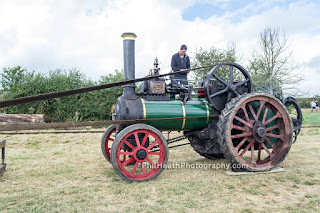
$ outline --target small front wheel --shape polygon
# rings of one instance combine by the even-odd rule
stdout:
[[[123,129],[117,136],[111,148],[111,162],[115,170],[119,176],[128,182],[139,182],[148,181],[156,178],[163,170],[166,166],[168,159],[168,154],[169,154],[167,141],[160,131],[153,127],[145,124],[134,124]],[[135,163],[131,165],[132,159],[134,159]]]
[[[115,125],[110,125],[106,130],[103,135],[101,141],[101,149],[104,156],[109,163],[111,163],[110,159],[110,155],[111,147],[116,135],[116,130],[117,130]]]

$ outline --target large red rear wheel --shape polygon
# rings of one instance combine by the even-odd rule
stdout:
[[[289,151],[292,144],[293,126],[289,114],[283,104],[278,100],[272,96],[265,94],[257,94],[247,94],[234,99],[226,105],[219,118],[218,126],[219,144],[226,157],[230,162],[233,170],[260,171],[266,171],[276,166],[284,160]]]
[[[145,124],[134,124],[123,129],[117,136],[112,146],[111,153],[111,161],[114,168],[120,177],[129,182],[139,182],[146,181],[154,179],[162,172],[166,165],[168,158],[168,147],[167,142],[165,138],[160,131],[153,127]],[[134,159],[136,162],[130,165],[131,159]],[[155,147],[159,148],[154,151],[150,150]],[[127,151],[121,150],[126,147]]]

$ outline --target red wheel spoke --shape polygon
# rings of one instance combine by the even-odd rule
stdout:
[[[266,128],[267,133],[268,132],[274,129],[278,129],[277,128],[279,129],[280,126],[278,125],[273,125],[273,126]]]
[[[259,144],[258,153],[257,162],[260,162],[261,160],[261,148],[262,148],[261,144]]]
[[[271,153],[266,146],[262,143],[261,146],[262,144],[263,149],[267,152],[270,157],[271,160]]]
[[[237,102],[232,103],[230,102],[228,106],[230,113],[223,114],[224,118],[221,126],[218,130],[219,134],[227,136],[224,139],[227,146],[225,147],[230,154],[228,157],[231,163],[233,163],[245,166],[249,171],[266,171],[275,167],[284,160],[287,154],[287,149],[291,146],[292,142],[291,137],[293,136],[294,132],[292,121],[288,112],[282,103],[277,100],[277,98],[267,94],[249,94],[251,95],[241,97]]]
[[[246,137],[253,136],[252,132],[245,132],[245,133],[234,135],[231,136],[232,139],[237,138]]]
[[[119,155],[127,155],[132,156],[134,154],[131,152],[119,152]]]
[[[238,152],[242,145],[246,142],[248,138],[246,137],[237,145],[236,150]]]
[[[138,160],[135,164],[135,165],[131,173],[130,174],[134,175],[135,172],[139,164],[139,162]]]
[[[267,102],[263,101],[260,101],[260,106],[257,113],[257,121],[259,119],[261,111],[262,111],[263,105]]]
[[[126,140],[124,140],[124,143],[130,147],[131,149],[135,149],[133,148],[135,147]]]
[[[150,134],[146,133],[141,144],[141,146],[144,146],[146,141],[148,138],[149,135]]]
[[[247,129],[243,127],[235,125],[231,125],[233,126],[230,128],[244,131],[247,131]]]
[[[256,121],[258,120],[257,116],[254,111],[252,107],[251,103],[248,103],[249,108],[251,112],[251,113]]]
[[[110,141],[114,141],[114,139],[110,138],[109,139]]]
[[[122,167],[123,167],[132,162],[132,158],[130,158],[122,163]]]
[[[270,133],[266,133],[266,136],[280,139],[283,141],[284,141],[284,135],[278,135]]]
[[[159,143],[156,139],[156,141],[154,143],[147,147],[147,150],[149,150],[155,146],[155,145]]]
[[[251,163],[255,163],[254,156],[254,144],[252,144],[250,150],[251,148]]]
[[[148,154],[153,155],[160,155],[160,152],[148,152]]]
[[[151,160],[148,158],[146,158],[147,161],[155,168],[156,168],[156,164]]]
[[[255,139],[252,139],[252,140],[241,153],[239,156],[242,157],[245,153],[251,146],[253,143],[254,145]]]
[[[274,146],[270,140],[268,140],[270,139],[266,137],[266,140],[273,149],[274,147]]]
[[[278,111],[276,114],[277,115],[275,115],[266,121],[264,121],[266,122],[262,124],[266,125],[268,124],[277,118],[281,116],[280,115]]]
[[[153,179],[159,175],[164,168],[162,165],[165,165],[168,159],[167,155],[168,153],[168,148],[165,140],[162,135],[160,131],[153,127],[145,124],[140,124],[138,125],[131,125],[121,130],[121,134],[117,135],[114,141],[111,152],[114,152],[115,156],[115,160],[112,158],[111,160],[113,165],[120,177],[129,182],[138,182],[145,181]],[[155,148],[155,147],[161,151],[151,150]],[[102,140],[102,145],[106,141]],[[148,139],[153,138],[150,140]]]
[[[138,135],[138,134],[136,131],[134,134],[137,147],[140,147],[140,141]]]
[[[242,123],[251,128],[253,128],[253,125],[245,121],[237,116],[235,116],[235,119]]]
[[[267,107],[265,107],[265,111],[263,116],[262,123],[264,124],[266,119],[269,108]]]
[[[146,174],[146,172],[143,162],[141,162],[141,166],[143,174]]]
[[[245,106],[242,108],[246,118],[247,122],[250,122],[250,120]]]

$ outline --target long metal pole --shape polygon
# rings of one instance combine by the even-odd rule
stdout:
[[[110,88],[129,84],[157,78],[171,75],[176,74],[180,74],[196,70],[211,67],[215,65],[210,65],[212,66],[207,66],[190,69],[158,75],[154,76],[150,76],[142,78],[140,78],[118,82],[113,83],[105,84],[89,87],[80,88],[76,89],[68,90],[57,92],[47,93],[38,95],[19,98],[4,101],[0,101],[0,108],[4,108],[6,107],[24,104],[34,102],[63,97],[68,96],[85,93],[98,90]]]

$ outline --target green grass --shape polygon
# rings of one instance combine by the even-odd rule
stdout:
[[[286,172],[277,173],[255,174],[239,176],[228,176],[224,168],[198,169],[167,169],[155,180],[147,182],[130,184],[122,180],[103,156],[100,149],[100,140],[101,134],[74,134],[56,135],[52,134],[3,136],[7,141],[7,170],[0,180],[0,212],[152,212],[156,211],[171,212],[308,212],[320,212],[320,197],[319,193],[320,185],[320,142],[317,135],[306,133],[310,130],[315,134],[316,128],[303,128],[304,133],[292,147],[287,157],[280,166],[286,169]],[[208,165],[229,163],[225,160],[208,160],[197,154],[189,145],[170,150],[169,163],[199,163]]]
[[[315,113],[311,113],[311,110],[309,109],[302,109],[303,117],[303,124],[315,125],[320,124],[320,111]]]

